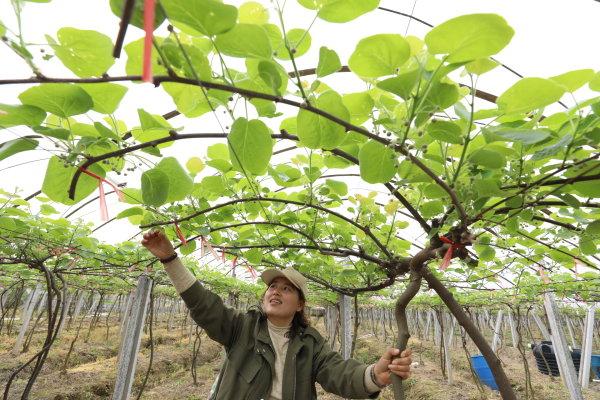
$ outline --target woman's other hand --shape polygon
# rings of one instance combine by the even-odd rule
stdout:
[[[174,248],[172,244],[162,231],[158,230],[151,230],[143,235],[143,240],[142,238],[141,244],[151,252],[155,256],[160,259],[165,259],[173,255],[175,252]]]
[[[387,385],[391,384],[391,372],[403,379],[410,377],[410,368],[412,361],[411,355],[412,353],[410,349],[404,350],[398,358],[399,349],[389,348],[382,356],[378,362],[374,366],[374,373],[379,385]]]

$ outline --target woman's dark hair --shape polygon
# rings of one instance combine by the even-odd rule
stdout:
[[[298,293],[300,301],[304,304],[301,310],[296,312],[292,320],[290,330],[286,335],[290,339],[296,336],[305,329],[310,326],[310,322],[308,316],[306,312],[306,299],[303,293],[295,287]],[[268,288],[263,293],[260,299],[260,303],[258,307],[262,314],[266,319],[266,315],[262,307],[263,300],[265,295]]]
[[[292,321],[290,330],[287,335],[290,339],[294,337],[298,334],[305,329],[310,326],[310,322],[308,317],[306,313],[306,300],[304,295],[302,291],[298,290],[299,298],[303,302],[303,306],[301,310],[295,313]]]

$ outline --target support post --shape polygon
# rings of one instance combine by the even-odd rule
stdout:
[[[13,348],[11,352],[14,355],[19,355],[23,344],[23,340],[27,331],[34,310],[42,291],[42,286],[38,283],[35,288],[30,294],[23,306],[22,317],[22,322],[20,330]]]
[[[500,337],[502,325],[503,311],[504,310],[499,310],[497,316],[495,324],[492,342],[492,351],[497,352],[498,346],[500,342]]]
[[[455,324],[455,319],[450,313],[446,319],[448,328],[447,334],[444,338],[444,343],[443,345],[444,349],[445,367],[447,376],[447,380],[448,384],[453,384],[453,375],[451,357],[450,352],[450,348],[452,341],[454,332]],[[442,314],[442,319],[444,316]]]
[[[573,362],[561,324],[559,312],[554,300],[554,293],[544,293],[544,304],[548,318],[552,334],[551,334],[553,346],[559,369],[560,374],[570,394],[570,400],[583,400],[582,392],[577,379]]]
[[[349,296],[341,295],[339,300],[340,306],[341,339],[341,347],[340,352],[344,359],[350,358],[352,345],[352,298]]]
[[[129,398],[135,374],[137,360],[146,313],[148,305],[150,292],[152,284],[151,279],[146,275],[140,275],[137,286],[131,302],[131,305],[125,317],[126,325],[122,333],[122,344],[118,362],[115,387],[112,400],[128,400]]]
[[[566,323],[569,335],[571,340],[572,346],[572,348],[578,348],[577,342],[575,338],[572,321],[571,321],[570,317],[566,317]]]
[[[551,335],[550,333],[541,319],[534,311],[532,314],[533,318],[541,333],[544,340],[551,340]]]
[[[518,333],[516,329],[515,324],[512,313],[508,313],[507,317],[509,322],[511,333],[512,343],[514,348],[517,348],[518,340]]]
[[[585,324],[582,341],[581,357],[579,373],[579,382],[584,390],[589,384],[591,361],[593,343],[594,321],[596,304],[592,304],[588,309],[585,320]]]

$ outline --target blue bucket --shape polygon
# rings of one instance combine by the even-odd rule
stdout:
[[[600,379],[600,354],[593,354],[591,357],[591,367],[596,376],[596,378]]]
[[[480,381],[489,387],[493,390],[499,390],[492,373],[485,359],[482,355],[475,355],[471,357],[471,363],[474,370]]]

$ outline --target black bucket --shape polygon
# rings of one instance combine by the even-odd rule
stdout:
[[[539,371],[543,374],[554,376],[559,376],[560,374],[556,358],[551,341],[542,341],[541,343],[535,344],[536,343],[530,344],[532,350],[536,361],[536,365]],[[581,349],[575,349],[570,353],[577,373],[579,372],[581,357]]]

